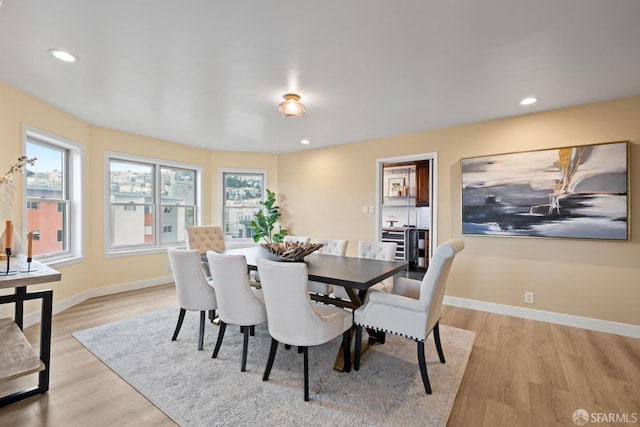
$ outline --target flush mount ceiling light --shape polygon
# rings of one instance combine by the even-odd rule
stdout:
[[[301,144],[306,145],[310,144],[310,141],[307,139],[303,139],[302,141],[301,139]]]
[[[296,94],[283,94],[284,101],[279,105],[279,111],[281,115],[285,118],[295,119],[302,118],[306,112],[305,107],[300,101],[300,96]]]
[[[520,102],[521,105],[529,105],[533,104],[537,102],[539,98],[535,97],[529,97],[522,99]]]
[[[77,56],[69,52],[63,50],[57,49],[49,49],[50,54],[54,56],[57,59],[66,62],[73,63],[71,62],[75,62],[79,59],[78,58]]]

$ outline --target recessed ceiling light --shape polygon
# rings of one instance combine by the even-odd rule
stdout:
[[[520,102],[521,105],[530,105],[535,103],[540,99],[536,97],[528,97],[523,99]]]
[[[69,52],[63,50],[55,49],[49,49],[49,51],[55,58],[65,62],[69,62],[70,63],[75,62],[79,59],[78,58],[77,56]]]
[[[301,139],[301,144],[306,145],[310,144],[310,141],[307,139],[303,139],[302,141]]]

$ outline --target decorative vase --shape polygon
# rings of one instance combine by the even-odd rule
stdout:
[[[12,236],[11,252],[11,256],[15,256],[21,253],[23,248],[22,241],[14,226]],[[5,230],[0,237],[0,249],[1,253],[5,254],[6,230]]]

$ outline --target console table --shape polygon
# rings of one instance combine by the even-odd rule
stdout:
[[[0,319],[0,383],[38,372],[39,376],[38,385],[29,389],[13,393],[0,398],[0,408],[26,398],[47,392],[49,387],[53,290],[44,290],[27,292],[27,286],[57,281],[61,281],[61,273],[37,261],[31,261],[31,272],[25,272],[28,267],[25,255],[19,255],[11,258],[10,269],[18,272],[10,276],[0,272],[0,289],[14,288],[14,294],[0,295],[0,304],[15,303],[15,314],[13,319],[9,318]],[[34,350],[23,335],[24,301],[41,299],[40,345],[39,356]],[[0,261],[0,266],[5,268],[7,259]]]

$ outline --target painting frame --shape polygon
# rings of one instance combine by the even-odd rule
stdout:
[[[461,158],[460,162],[461,178],[461,223],[463,235],[586,239],[624,241],[630,240],[630,141],[615,141],[601,143],[570,146]]]
[[[402,195],[406,184],[405,177],[390,177],[388,180],[388,197],[397,197]]]

